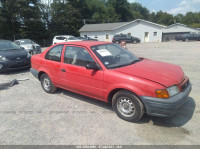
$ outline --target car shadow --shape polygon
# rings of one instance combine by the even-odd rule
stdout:
[[[2,74],[3,75],[12,75],[21,73],[25,73],[30,72],[30,68],[23,68],[25,69],[14,70],[5,72],[1,72],[0,75]]]
[[[178,111],[174,116],[170,117],[161,117],[149,116],[145,114],[139,122],[136,123],[140,124],[153,122],[153,125],[166,127],[180,127],[184,125],[191,120],[192,117],[194,113],[196,105],[194,99],[190,97],[187,97],[188,99],[184,104]]]
[[[72,98],[86,102],[100,107],[104,108],[108,110],[113,111],[112,109],[112,105],[110,103],[106,103],[102,101],[92,98],[76,93],[66,90],[59,88],[58,88],[55,94],[62,94],[66,96],[72,97]]]
[[[171,117],[167,117],[165,118],[161,117],[149,116],[145,114],[144,115],[138,122],[133,122],[139,124],[151,123],[152,121],[153,125],[167,127],[180,127],[184,125],[191,120],[192,116],[193,116],[196,105],[194,99],[190,97],[188,97],[188,99],[182,107],[178,110],[177,114]],[[56,94],[63,94],[64,96],[68,96],[73,98],[79,100],[95,105],[106,109],[114,112],[110,103],[106,103],[102,101],[95,99],[79,94],[59,88],[56,92]]]

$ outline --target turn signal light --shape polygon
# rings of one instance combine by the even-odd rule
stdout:
[[[158,98],[169,98],[169,94],[167,90],[165,89],[158,89],[160,90],[156,90],[156,94]]]

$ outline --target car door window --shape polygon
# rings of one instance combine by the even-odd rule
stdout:
[[[56,61],[60,62],[61,60],[61,55],[63,47],[63,45],[60,45],[56,46],[50,49],[47,53],[45,57],[45,59],[52,60],[52,61]]]
[[[64,59],[64,63],[75,65],[79,66],[86,67],[86,65],[91,63],[95,63],[93,59],[89,53],[88,52],[88,51],[83,48],[79,47],[69,46],[67,46],[65,52]]]
[[[20,45],[20,42],[19,41],[15,41],[15,44]]]

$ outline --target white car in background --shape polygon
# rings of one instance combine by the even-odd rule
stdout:
[[[41,46],[33,41],[29,39],[17,39],[19,40],[15,40],[15,43],[26,50],[26,51],[32,55],[41,53]]]
[[[69,35],[57,35],[59,36],[55,36],[53,39],[53,44],[59,43],[62,42],[66,42],[77,41],[81,41],[81,40],[76,38],[76,37]]]

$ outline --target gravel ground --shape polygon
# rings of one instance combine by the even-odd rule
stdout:
[[[0,74],[0,83],[4,83],[16,79],[29,79],[24,81],[19,81],[19,84],[12,87],[6,90],[0,90],[0,144],[3,145],[9,144],[16,145],[82,145],[148,145],[161,145],[165,144],[176,145],[200,145],[200,99],[200,76],[200,42],[169,42],[167,43],[154,43],[128,44],[126,48],[138,56],[160,61],[176,64],[182,67],[186,75],[190,78],[193,88],[189,96],[187,101],[175,116],[168,118],[153,117],[145,115],[140,122],[136,123],[127,122],[118,118],[112,110],[111,105],[84,96],[60,89],[54,94],[47,94],[42,89],[39,81],[33,77],[29,70],[26,70],[3,74]]]

